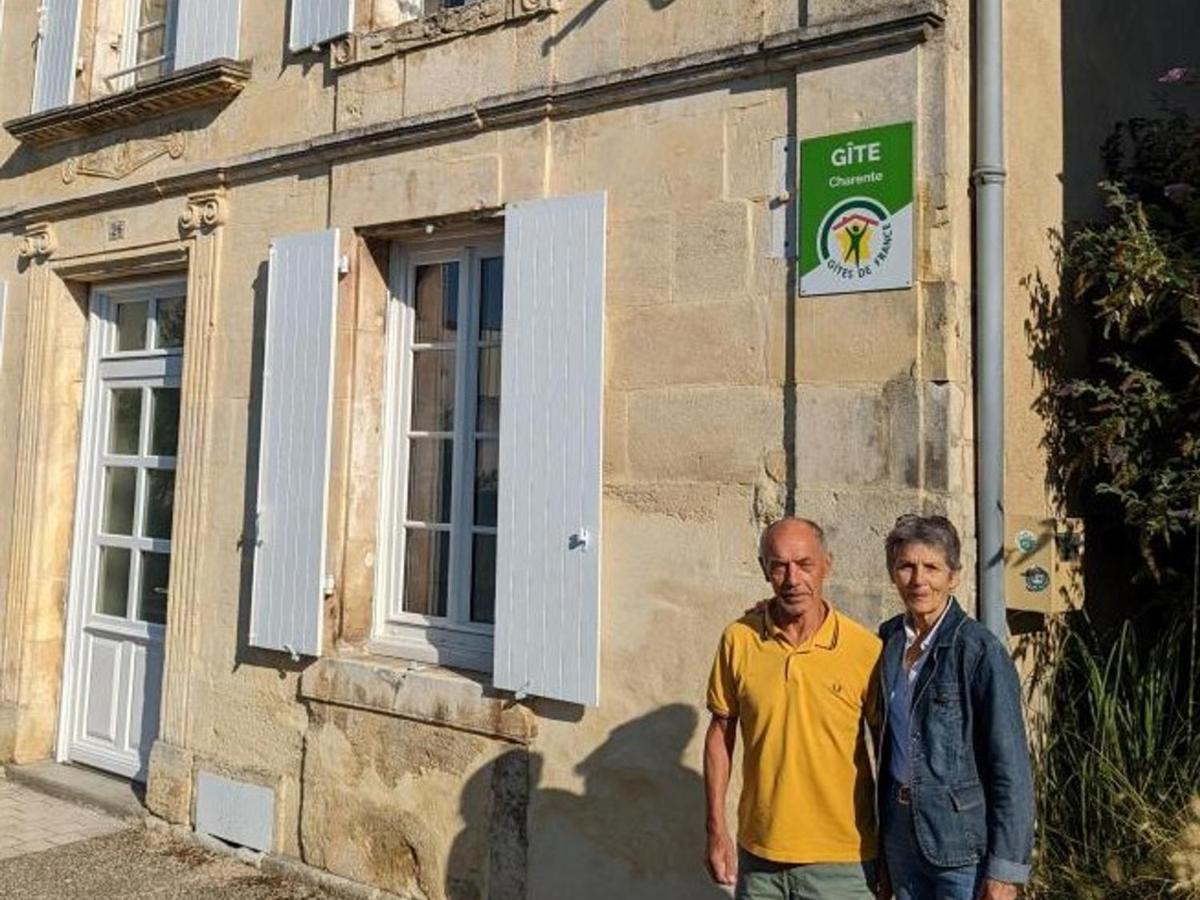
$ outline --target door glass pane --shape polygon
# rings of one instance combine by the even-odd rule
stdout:
[[[177,451],[180,393],[180,388],[156,388],[151,390],[152,398],[152,416],[149,454],[159,456],[175,456]]]
[[[410,441],[410,451],[407,517],[410,521],[443,524],[449,523],[451,514],[451,492],[454,442],[447,439],[417,439]]]
[[[100,558],[99,589],[97,593],[96,609],[97,613],[120,617],[126,617],[131,551],[125,548],[100,547]]]
[[[157,332],[155,342],[156,348],[161,349],[182,348],[184,343],[185,309],[184,298],[179,297],[159,300],[156,308]]]
[[[174,470],[146,470],[146,497],[143,530],[143,535],[147,537],[170,540],[172,529],[173,493],[175,474]]]
[[[111,390],[111,402],[108,453],[134,455],[139,453],[142,392],[140,388],[124,388]]]
[[[434,616],[446,616],[450,533],[419,529],[407,529],[406,553],[404,611]]]
[[[148,308],[148,302],[143,301],[121,303],[117,305],[116,321],[117,325],[117,351],[132,351],[145,349],[146,343],[146,328]]]
[[[454,427],[455,357],[452,350],[418,350],[413,353],[412,419],[410,429],[416,431],[452,431]]]
[[[496,563],[496,536],[488,534],[475,534],[473,540],[472,588],[471,595],[471,621],[494,624],[495,573]]]
[[[143,552],[141,576],[142,584],[139,600],[137,618],[148,623],[164,625],[166,620],[170,558],[168,553]]]
[[[482,259],[481,266],[479,341],[498,341],[501,337],[502,315],[503,259],[499,257]]]
[[[416,324],[414,343],[452,342],[456,339],[457,329],[459,278],[459,265],[456,261],[441,264],[418,266],[415,273],[414,302]]]
[[[105,471],[104,514],[103,520],[105,533],[116,535],[132,535],[135,499],[137,469],[125,467],[108,467]]]
[[[498,439],[481,439],[476,444],[474,517],[476,526],[496,526],[497,520],[498,462]]]
[[[500,419],[501,365],[501,346],[480,348],[478,362],[478,393],[476,423],[476,430],[480,432],[498,432]]]

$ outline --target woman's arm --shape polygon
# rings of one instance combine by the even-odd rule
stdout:
[[[985,873],[987,880],[1009,884],[1021,884],[1028,880],[1033,841],[1034,800],[1030,759],[1022,713],[1019,679],[1014,665],[1002,642],[989,636],[972,679],[972,699],[978,771],[987,797],[987,852]]]

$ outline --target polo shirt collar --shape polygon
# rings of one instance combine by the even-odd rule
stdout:
[[[836,648],[839,636],[840,626],[837,610],[827,601],[823,601],[827,614],[822,624],[814,635],[804,644],[795,646],[795,649],[808,649],[814,647],[827,650],[832,650]],[[775,602],[773,598],[763,610],[761,637],[765,640],[783,636],[783,631],[775,624],[771,611],[772,604]]]

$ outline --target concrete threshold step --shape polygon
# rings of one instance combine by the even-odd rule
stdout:
[[[141,784],[84,767],[49,761],[27,764],[5,766],[6,775],[10,781],[47,795],[93,808],[126,819],[143,819],[146,814],[144,803],[144,788]]]

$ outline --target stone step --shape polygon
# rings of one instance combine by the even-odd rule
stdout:
[[[141,820],[146,814],[143,785],[123,778],[80,766],[49,761],[5,766],[4,771],[10,781],[47,795],[96,809],[124,819]]]

